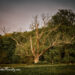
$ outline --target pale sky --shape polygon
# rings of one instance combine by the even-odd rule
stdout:
[[[24,31],[29,29],[29,25],[33,22],[32,21],[33,16],[38,15],[40,15],[44,13],[47,14],[48,12],[50,16],[54,15],[58,10],[59,9],[72,9],[74,13],[75,11],[75,0],[0,0],[0,29],[1,29],[2,26],[7,27],[5,28],[9,31],[7,32],[12,32],[21,31],[19,30]],[[2,34],[2,31],[0,30],[0,34]]]

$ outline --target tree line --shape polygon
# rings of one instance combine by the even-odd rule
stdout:
[[[53,63],[51,64],[56,63],[75,63],[75,34],[75,14],[72,10],[68,9],[59,9],[57,13],[55,15],[54,14],[50,20],[50,17],[44,14],[42,14],[42,25],[43,25],[40,29],[39,26],[40,25],[38,20],[38,16],[35,16],[34,18],[34,22],[31,24],[30,29],[31,27],[31,31],[19,32],[7,33],[5,32],[5,28],[1,30],[6,34],[4,35],[0,35],[0,63],[27,63],[25,64],[34,63]]]

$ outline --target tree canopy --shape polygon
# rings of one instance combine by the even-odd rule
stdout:
[[[74,25],[75,23],[75,13],[70,9],[59,9],[59,11],[53,16],[52,17],[52,22],[57,25],[59,24],[64,25]]]

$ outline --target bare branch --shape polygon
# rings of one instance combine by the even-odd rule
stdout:
[[[2,28],[0,28],[3,33],[6,34],[8,33],[9,29],[7,27],[3,26],[0,27]]]
[[[10,38],[12,39],[16,42],[17,46],[19,46],[24,49],[26,49],[25,48],[24,43],[20,42],[19,42],[13,37]],[[28,54],[28,52],[29,51],[25,50],[26,54],[27,56]]]
[[[35,49],[33,48],[32,41],[32,37],[30,35],[30,39],[31,51],[34,57],[35,57]]]
[[[50,16],[47,15],[46,17],[45,14],[42,14],[42,18],[43,24],[43,29],[39,36],[39,39],[41,39],[44,34],[45,29],[47,24],[50,19]]]

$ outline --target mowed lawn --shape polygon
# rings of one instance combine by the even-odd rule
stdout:
[[[2,68],[6,67],[10,67],[16,69],[20,69],[20,71],[13,71],[15,72],[11,71],[0,71],[0,75],[75,75],[75,65],[68,65],[64,64],[50,65],[51,64],[45,65],[30,65],[20,64],[16,64],[2,65],[1,63],[0,67]]]

